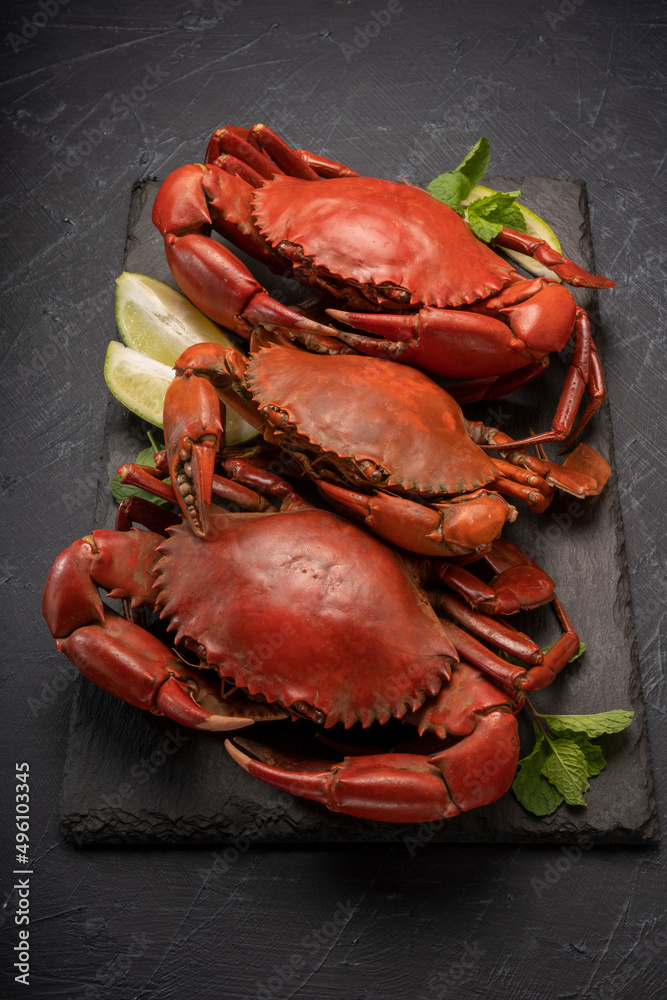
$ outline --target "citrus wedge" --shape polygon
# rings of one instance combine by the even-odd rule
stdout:
[[[525,222],[527,234],[543,240],[559,253],[563,252],[560,243],[555,233],[546,222],[529,209],[519,203],[515,202],[522,214]],[[530,273],[540,277],[552,278],[557,281],[561,280],[555,273],[531,257],[514,250],[507,250],[503,248],[503,252]],[[474,200],[497,193],[496,190],[484,186],[476,185],[471,190],[467,198],[461,203],[464,207]]]
[[[110,390],[116,398],[139,417],[159,427],[163,428],[163,407],[167,388],[175,374],[172,367],[113,340],[108,346],[104,368],[104,376]],[[225,420],[226,446],[238,445],[256,436],[258,431],[227,406]]]
[[[196,343],[213,342],[232,347],[233,343],[216,324],[209,319],[182,294],[163,282],[145,275],[124,271],[116,281],[116,317],[119,333],[125,345],[171,367],[186,348]]]
[[[187,347],[199,343],[216,343],[229,347],[235,346],[222,330],[200,311],[182,294],[163,282],[149,276],[124,271],[116,281],[116,318],[119,332],[125,346],[115,342],[110,343],[105,362],[105,378],[112,393],[133,412],[157,426],[162,427],[162,411],[167,385],[174,375],[172,368],[176,360]],[[226,444],[233,447],[257,436],[259,432],[227,406],[225,420]]]

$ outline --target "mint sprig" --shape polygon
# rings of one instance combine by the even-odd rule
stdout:
[[[534,716],[535,744],[531,753],[519,761],[519,770],[512,786],[515,795],[524,808],[538,816],[550,815],[563,803],[585,806],[584,792],[589,788],[588,778],[598,775],[607,764],[601,748],[590,740],[601,735],[620,732],[628,726],[634,716],[633,712],[620,709],[596,714],[571,716],[539,715],[529,703]]]
[[[169,506],[168,501],[140,488],[121,481],[120,475],[116,473],[109,482],[111,492],[116,502],[120,503],[125,499],[133,496],[137,496],[159,505]],[[150,446],[140,451],[136,458],[135,463],[141,465],[152,465],[156,454],[164,449],[164,444],[155,440],[150,430],[148,434]],[[169,479],[164,481],[170,483]]]
[[[462,203],[467,199],[472,189],[482,178],[488,169],[490,157],[490,146],[487,138],[482,136],[478,142],[454,170],[445,172],[429,183],[428,188],[431,195],[451,208],[467,220],[474,233],[485,242],[491,242],[505,226],[522,232],[526,231],[524,218],[514,199],[520,195],[520,191],[506,193],[497,191],[491,195],[476,199],[464,207]]]

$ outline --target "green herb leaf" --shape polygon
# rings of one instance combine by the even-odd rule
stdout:
[[[488,168],[490,156],[489,140],[482,136],[478,142],[470,151],[455,170],[445,172],[433,180],[428,186],[429,193],[438,200],[446,204],[459,214],[464,215],[461,202],[467,198],[473,186],[479,182]]]
[[[169,506],[167,501],[138,487],[122,482],[119,474],[117,472],[110,480],[110,490],[116,502],[120,503],[125,499],[135,496],[148,500],[158,505]],[[164,444],[156,441],[149,432],[150,446],[144,449],[137,455],[136,464],[153,466],[155,454],[164,449]],[[171,482],[167,478],[166,482]]]
[[[471,227],[478,236],[488,242],[496,237],[501,230],[505,226],[525,232],[525,222],[521,211],[517,208],[514,199],[521,194],[519,190],[514,192],[498,192],[472,202],[467,206],[468,220]]]
[[[477,143],[464,158],[455,171],[460,172],[467,178],[470,183],[470,188],[475,185],[478,184],[488,169],[490,158],[490,147],[488,139],[483,135]]]
[[[581,734],[576,734],[571,737],[577,744],[581,750],[586,760],[587,770],[588,777],[593,777],[600,773],[606,765],[606,761],[600,747],[596,744],[591,743],[587,737]]]
[[[572,737],[579,733],[591,737],[620,732],[629,726],[634,715],[632,711],[619,709],[601,713],[589,715],[569,715],[563,716],[539,715],[555,734],[567,737]]]
[[[586,805],[583,794],[589,787],[587,762],[582,750],[574,740],[568,739],[549,740],[549,746],[552,751],[542,766],[542,772],[561,794],[566,802],[571,805]]]
[[[429,193],[438,200],[446,204],[460,215],[464,213],[460,202],[467,197],[471,189],[472,185],[466,176],[459,171],[448,171],[434,179],[428,186]]]
[[[519,769],[512,785],[512,789],[517,799],[524,808],[538,816],[544,816],[552,814],[564,802],[564,797],[541,771],[551,752],[542,732],[536,727],[535,732],[535,745],[532,752],[526,757],[519,761]]]

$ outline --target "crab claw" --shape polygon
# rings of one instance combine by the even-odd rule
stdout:
[[[223,430],[220,418],[220,405],[215,389],[206,378],[196,377],[191,369],[185,369],[182,374],[178,374],[168,386],[164,407],[164,429],[169,471],[177,501],[193,532],[201,538],[208,533],[208,509],[211,503],[214,467],[217,450],[222,440]]]
[[[609,463],[594,449],[584,443],[580,443],[574,449],[564,460],[562,467],[568,470],[568,474],[579,473],[595,479],[597,485],[595,495],[599,494],[607,483],[611,471]]]
[[[338,762],[298,758],[244,739],[226,740],[225,745],[230,754],[248,773],[281,790],[322,803],[331,811],[366,819],[397,823],[428,822],[450,817],[493,801],[508,790],[515,775],[519,749],[516,719],[507,710],[495,710],[477,719],[474,730],[462,740],[431,756],[399,752],[347,757]],[[243,752],[237,744],[250,751],[258,760]]]
[[[400,547],[419,554],[438,556],[466,555],[483,550],[499,535],[505,522],[515,520],[517,511],[497,494],[482,489],[448,501],[427,506],[383,492],[369,496],[320,480],[317,485],[321,492],[338,507],[343,507],[363,518],[366,525],[383,538]]]

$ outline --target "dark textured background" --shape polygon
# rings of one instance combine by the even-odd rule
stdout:
[[[171,998],[189,996],[336,998],[480,997],[492,992],[514,997],[655,998],[663,994],[667,947],[665,855],[662,848],[436,845],[270,848],[241,839],[233,849],[78,849],[64,841],[58,824],[58,804],[74,674],[54,649],[38,614],[43,579],[56,552],[90,528],[101,470],[106,398],[101,373],[106,343],[114,336],[113,281],[121,267],[131,185],[196,158],[215,124],[266,121],[288,138],[372,173],[424,182],[456,161],[483,132],[491,139],[494,173],[584,177],[588,184],[597,267],[617,280],[618,289],[601,296],[598,329],[608,382],[637,633],[661,819],[665,817],[665,683],[659,656],[664,599],[662,361],[664,346],[663,250],[664,4],[645,2],[404,3],[388,25],[362,47],[364,27],[385,2],[260,2],[102,4],[44,1],[48,14],[36,3],[6,3],[3,30],[3,414],[2,521],[7,537],[0,563],[4,619],[3,813],[8,815],[14,759],[31,763],[33,866],[31,905],[32,993],[41,997]],[[11,893],[13,852],[3,841],[3,995],[19,995],[11,970],[16,896]]]

